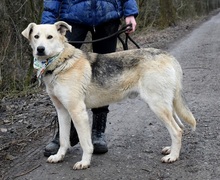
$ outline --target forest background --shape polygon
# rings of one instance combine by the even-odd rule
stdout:
[[[42,10],[43,10],[43,0],[1,0],[0,3],[0,54],[0,98],[1,98],[9,94],[29,91],[32,86],[33,74],[33,62],[32,53],[27,41],[21,36],[21,33],[30,22],[40,23]],[[138,32],[148,31],[150,29],[156,29],[159,31],[168,27],[175,27],[179,23],[186,20],[199,18],[208,14],[214,10],[220,7],[220,0],[137,0],[139,8],[139,15],[137,18]]]

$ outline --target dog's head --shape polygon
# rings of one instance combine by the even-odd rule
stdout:
[[[52,25],[50,24],[42,24],[38,25],[34,23],[30,23],[28,26],[22,33],[23,36],[28,39],[33,50],[33,56],[39,60],[43,60],[47,59],[56,55],[62,51],[64,47],[64,43],[67,41],[65,37],[66,31],[71,31],[71,26],[66,23],[62,21],[59,21]]]

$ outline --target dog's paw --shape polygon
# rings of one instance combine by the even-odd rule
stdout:
[[[178,158],[178,156],[173,156],[170,154],[165,156],[160,160],[164,163],[170,163],[175,162]]]
[[[55,163],[59,162],[63,160],[64,156],[61,156],[57,154],[53,155],[51,155],[47,160],[48,163]]]
[[[73,167],[74,170],[79,170],[86,169],[90,167],[90,163],[84,161],[80,161],[76,163]]]
[[[171,148],[172,147],[168,146],[162,149],[162,154],[166,155],[170,154],[171,150]]]

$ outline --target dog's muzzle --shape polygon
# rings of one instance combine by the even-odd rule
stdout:
[[[38,46],[37,49],[37,55],[40,56],[44,56],[45,54],[45,47],[43,46]]]

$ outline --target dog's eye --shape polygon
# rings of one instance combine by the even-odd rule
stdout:
[[[54,36],[50,35],[46,38],[48,39],[52,39],[53,37]]]
[[[35,35],[34,38],[37,39],[39,38],[39,35]]]

